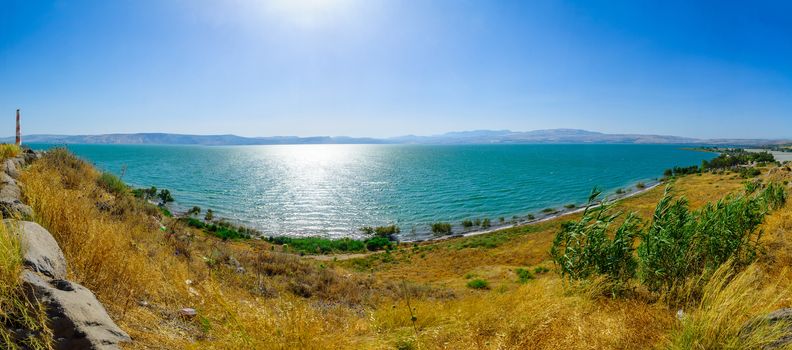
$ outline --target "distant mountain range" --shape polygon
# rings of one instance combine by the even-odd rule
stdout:
[[[194,135],[159,133],[109,134],[95,135],[23,135],[23,142],[30,143],[73,144],[159,144],[182,145],[267,145],[290,144],[461,144],[554,144],[565,143],[620,144],[689,144],[740,145],[751,146],[789,143],[791,140],[751,139],[699,139],[673,136],[632,134],[610,134],[574,129],[550,129],[522,132],[503,130],[483,130],[452,132],[439,135],[425,136],[410,135],[388,138],[364,138],[319,136],[313,137],[280,136],[266,137],[245,137],[234,135]],[[13,142],[13,137],[0,139],[4,142]]]

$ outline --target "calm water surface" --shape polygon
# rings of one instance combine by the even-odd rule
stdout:
[[[100,145],[68,145],[69,149],[102,169],[119,175],[124,165],[126,169],[123,179],[134,186],[169,188],[176,199],[175,210],[196,206],[213,209],[218,215],[258,228],[267,235],[322,235],[330,237],[357,236],[359,226],[398,224],[405,239],[425,236],[432,221],[448,221],[458,225],[463,219],[490,217],[495,224],[499,217],[525,216],[549,207],[558,208],[570,203],[582,204],[594,186],[610,192],[661,176],[664,169],[677,165],[695,165],[715,154],[682,150],[679,146],[657,145],[476,145],[454,146],[398,145],[339,145],[205,146]],[[46,148],[52,145],[30,145],[34,148]]]

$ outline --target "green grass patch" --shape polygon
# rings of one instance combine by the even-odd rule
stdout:
[[[99,186],[111,193],[117,196],[123,195],[129,191],[129,187],[119,178],[111,173],[107,172],[103,172],[97,180]]]
[[[524,284],[528,282],[529,280],[534,279],[534,277],[533,273],[529,270],[522,268],[516,268],[515,272],[518,278],[518,283]]]
[[[297,238],[289,237],[269,237],[266,241],[275,244],[288,246],[288,249],[295,252],[310,254],[321,254],[351,252],[356,253],[365,252],[367,249],[367,245],[364,241],[347,238],[337,239],[330,239],[318,237],[301,237]],[[376,240],[377,238],[371,239]]]
[[[509,239],[504,235],[482,235],[480,236],[476,236],[465,239],[460,242],[456,244],[452,245],[452,247],[458,250],[468,248],[495,248],[499,246]]]
[[[489,289],[489,282],[485,280],[481,279],[473,279],[467,283],[467,288],[482,290]]]
[[[241,239],[247,239],[251,237],[250,231],[243,228],[234,226],[226,222],[207,223],[197,219],[189,217],[183,219],[189,226],[203,230],[205,232],[225,240],[232,239],[230,240]]]

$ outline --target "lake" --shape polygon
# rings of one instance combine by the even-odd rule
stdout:
[[[716,154],[686,150],[670,145],[470,145],[448,146],[420,145],[305,145],[227,146],[115,145],[68,145],[68,149],[105,171],[120,175],[124,168],[123,180],[134,186],[168,188],[176,199],[172,209],[179,211],[196,205],[204,209],[211,208],[219,216],[259,229],[266,235],[345,237],[360,236],[359,227],[395,224],[401,226],[403,239],[426,237],[433,222],[444,221],[459,225],[463,219],[490,218],[495,225],[501,217],[508,221],[540,213],[545,208],[560,208],[568,204],[582,205],[594,186],[612,194],[618,189],[634,188],[637,182],[650,182],[662,175],[664,169],[675,166],[697,165]],[[53,146],[30,144],[35,150]]]

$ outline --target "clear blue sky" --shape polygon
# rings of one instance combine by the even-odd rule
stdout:
[[[510,129],[579,128],[606,132],[667,134],[696,137],[792,137],[792,1],[598,1],[260,0],[64,0],[58,1],[0,0],[0,112],[8,117],[6,136],[12,134],[14,109],[22,107],[25,133],[85,134],[119,132],[231,133],[248,136],[309,135],[389,136],[477,129]]]

